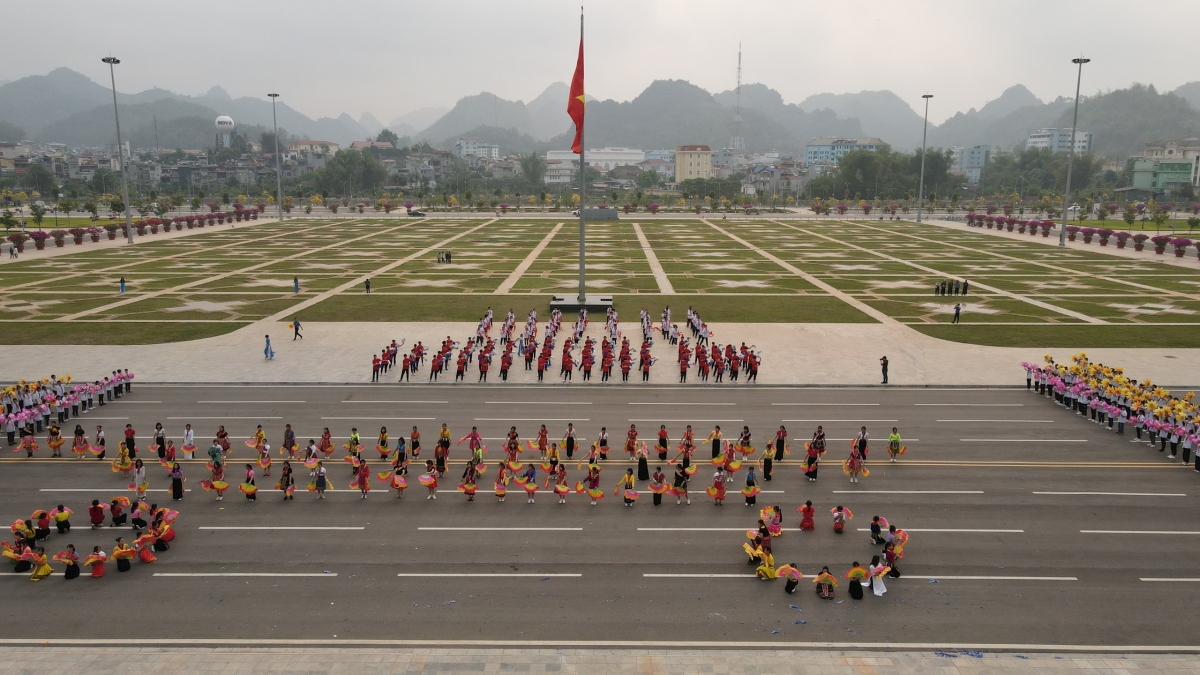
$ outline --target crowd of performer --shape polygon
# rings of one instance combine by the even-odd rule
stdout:
[[[178,516],[178,511],[147,503],[139,497],[136,501],[119,494],[106,504],[94,499],[86,509],[91,530],[131,527],[131,535],[116,537],[110,553],[101,545],[93,545],[89,553],[83,553],[71,542],[56,547],[62,549],[50,558],[47,551],[52,535],[57,540],[73,539],[71,517],[75,511],[60,504],[48,511],[36,509],[28,519],[18,519],[10,525],[14,539],[0,542],[0,553],[14,563],[14,573],[30,572],[30,581],[41,581],[55,572],[51,562],[62,564],[64,578],[70,580],[80,576],[82,567],[88,568],[91,578],[104,578],[108,561],[114,561],[118,572],[128,572],[134,559],[143,564],[157,562],[156,554],[168,550],[176,534],[173,524]]]
[[[1135,437],[1131,442],[1146,442],[1172,460],[1179,459],[1184,464],[1193,463],[1194,470],[1200,472],[1200,413],[1193,402],[1194,392],[1189,392],[1179,397],[1149,380],[1139,381],[1125,373],[1123,368],[1091,362],[1084,352],[1071,356],[1069,363],[1056,363],[1050,355],[1046,355],[1043,364],[1021,363],[1025,370],[1027,389],[1042,394],[1090,421],[1123,436],[1127,425],[1133,426]]]
[[[506,382],[515,363],[522,358],[525,371],[536,371],[537,381],[543,382],[556,364],[558,382],[574,382],[576,370],[580,381],[592,381],[595,370],[601,383],[612,381],[617,368],[621,382],[629,382],[631,372],[639,373],[641,382],[649,382],[651,369],[660,359],[650,353],[656,337],[675,348],[681,383],[686,381],[690,371],[701,381],[737,382],[740,374],[746,382],[756,382],[762,356],[753,345],[719,344],[712,340],[713,333],[696,312],[689,307],[686,324],[692,335],[688,338],[672,320],[670,306],[663,309],[660,325],[655,325],[648,311],[640,310],[641,343],[635,344],[620,329],[618,312],[610,306],[606,313],[606,322],[599,339],[585,335],[589,322],[587,309],[581,309],[577,319],[570,327],[564,328],[562,312],[553,309],[539,339],[539,322],[536,310],[529,313],[522,328],[518,329],[515,314],[511,309],[493,338],[494,311],[489,307],[478,323],[473,336],[458,342],[448,335],[436,349],[430,349],[428,381],[435,381],[453,369],[455,382],[466,381],[473,367],[477,372],[476,382],[486,382],[494,366],[500,380]],[[399,368],[398,381],[412,381],[427,359],[426,348],[420,340],[403,355],[400,350],[404,343],[393,341],[372,357],[372,382],[381,382],[392,368]]]
[[[91,382],[73,383],[70,375],[59,376],[53,375],[38,381],[20,381],[5,388],[0,394],[0,406],[4,410],[0,417],[10,447],[17,446],[15,452],[26,451],[30,457],[37,448],[36,436],[45,430],[49,432],[48,443],[54,456],[60,456],[63,443],[60,432],[61,425],[73,418],[78,418],[131,392],[134,375],[126,369],[114,371]]]

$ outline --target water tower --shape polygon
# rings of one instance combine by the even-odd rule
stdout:
[[[215,121],[215,126],[217,134],[217,143],[219,148],[227,148],[231,147],[231,140],[235,127],[235,123],[233,119],[226,115],[221,115]]]

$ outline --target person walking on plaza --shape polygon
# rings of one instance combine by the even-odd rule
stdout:
[[[292,325],[294,330],[294,335],[293,342],[297,339],[303,339],[303,335],[301,333],[301,321],[300,323],[297,316],[293,321]]]
[[[300,291],[300,284],[298,278],[299,277],[294,277],[293,281],[294,293],[298,294]]]
[[[264,355],[267,360],[273,359],[274,353],[269,336],[270,335],[265,335],[265,342]]]
[[[124,277],[121,277],[119,281],[119,292],[123,295],[126,291],[126,281]]]

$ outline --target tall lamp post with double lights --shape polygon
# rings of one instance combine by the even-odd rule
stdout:
[[[916,222],[920,223],[923,203],[923,186],[925,163],[926,144],[927,136],[928,116],[929,100],[934,96],[931,94],[926,94],[921,97],[925,100],[925,110],[920,173],[918,197],[918,208]]]
[[[1072,60],[1077,66],[1077,85],[1074,106],[1074,111],[1070,143],[1068,150],[1068,161],[1066,179],[1066,184],[1064,192],[1064,202],[1059,240],[1060,247],[1065,247],[1071,184],[1073,159],[1075,154],[1075,142],[1079,105],[1079,99],[1082,70],[1082,65],[1089,63],[1090,59],[1080,57]]]
[[[277,121],[275,104],[277,99],[280,95],[276,93],[267,94],[271,99],[272,104],[274,140],[274,150],[277,178],[277,193],[276,197],[277,205],[277,216],[280,221],[283,221],[281,176],[281,168],[279,150]]]
[[[119,115],[116,95],[114,66],[120,63],[119,59],[110,56],[102,58],[102,61],[110,66],[110,79],[112,86],[117,138],[117,149],[119,160],[125,217],[125,226],[128,243],[132,244],[134,240],[131,222],[131,216],[126,175],[126,163],[123,151],[119,121]]]

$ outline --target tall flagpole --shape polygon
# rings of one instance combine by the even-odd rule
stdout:
[[[579,231],[579,269],[578,302],[582,305],[586,305],[585,238],[585,225],[586,169],[583,124],[580,128],[580,162],[579,166],[580,186]],[[583,8],[581,5],[581,51],[584,37],[584,21]],[[586,112],[586,94],[583,103]]]

